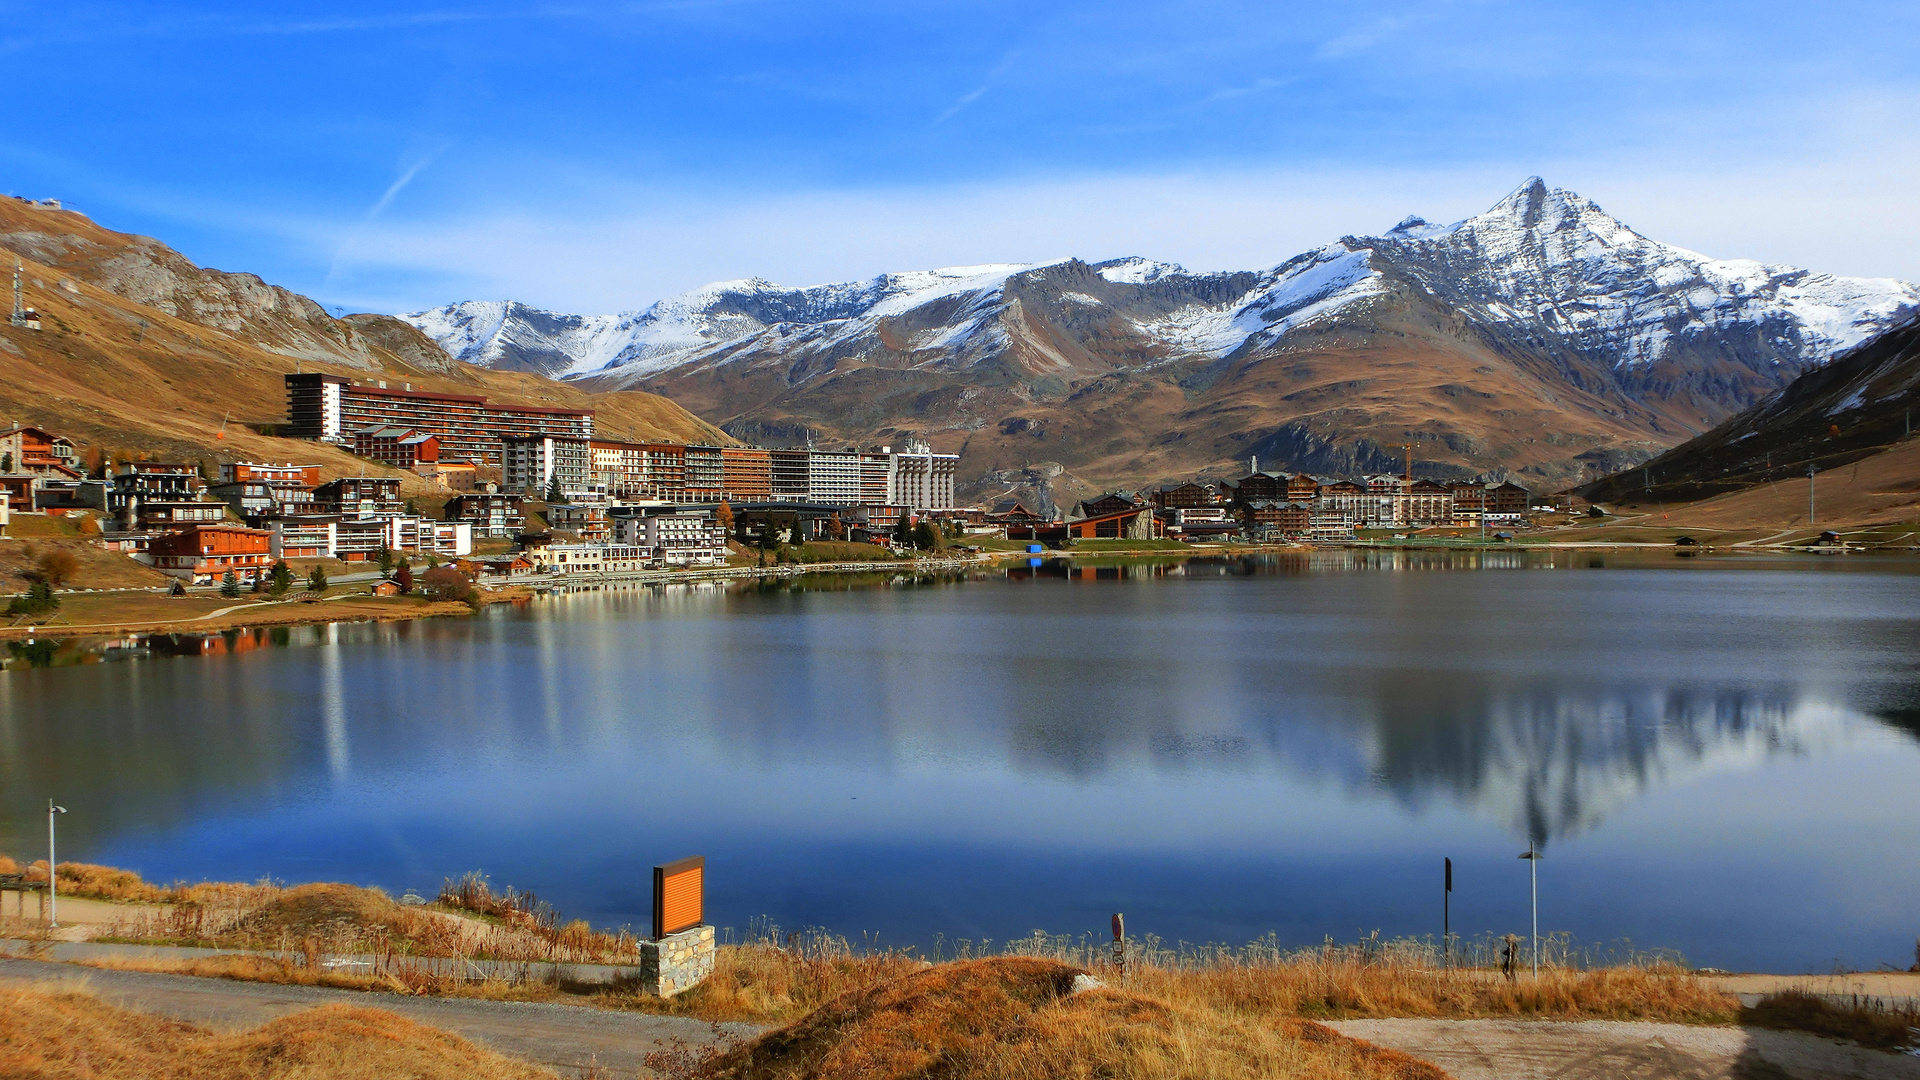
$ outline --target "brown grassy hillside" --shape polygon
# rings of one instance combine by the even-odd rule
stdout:
[[[1025,1080],[1038,1077],[1109,1078],[1116,1080],[1207,1080],[1248,1077],[1366,1078],[1370,1080],[1444,1080],[1446,1074],[1425,1062],[1339,1035],[1321,1025],[1295,1020],[1244,1021],[1212,1011],[1172,1005],[1139,993],[1096,986],[1076,992],[1077,969],[1055,962],[1020,957],[947,964],[833,999],[804,1018],[707,1063],[694,1075],[712,1080],[885,1080],[935,1076],[964,1080]]]
[[[105,230],[79,214],[0,199],[0,247],[23,261],[27,304],[40,311],[44,329],[37,332],[0,323],[0,421],[32,423],[71,436],[83,446],[144,452],[160,458],[247,457],[321,463],[333,476],[362,470],[364,461],[330,448],[257,434],[247,425],[269,425],[285,420],[284,374],[300,368],[512,402],[594,409],[597,431],[612,438],[732,441],[665,398],[642,392],[592,394],[535,375],[485,371],[456,363],[411,327],[384,316],[329,317],[307,298],[242,275],[200,269],[158,241]]]

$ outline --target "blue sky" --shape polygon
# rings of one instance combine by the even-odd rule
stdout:
[[[939,265],[1142,254],[1205,269],[1265,266],[1345,233],[1383,231],[1408,212],[1447,221],[1484,209],[1531,174],[1582,192],[1648,235],[1720,257],[1756,257],[1842,273],[1920,278],[1920,58],[1920,4],[1159,3],[1075,2],[782,3],[729,0],[618,4],[103,4],[0,4],[0,41],[15,118],[0,137],[0,190],[67,200],[109,227],[159,236],[202,264],[253,272],[324,301],[360,310],[410,310],[459,299],[508,297],[576,312],[625,310],[711,280],[759,276],[795,285]]]

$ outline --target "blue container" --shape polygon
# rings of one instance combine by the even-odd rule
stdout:
[[[1043,553],[1043,546],[1039,544],[1030,544],[1027,549],[1029,554],[1036,555]]]

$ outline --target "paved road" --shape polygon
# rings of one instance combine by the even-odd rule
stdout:
[[[21,959],[0,959],[0,983],[29,982],[42,989],[66,985],[81,987],[111,1004],[228,1031],[248,1029],[275,1018],[324,1004],[343,1003],[388,1010],[418,1022],[455,1033],[507,1055],[542,1064],[565,1075],[577,1075],[592,1063],[618,1077],[642,1073],[646,1053],[667,1047],[676,1036],[691,1045],[709,1045],[717,1039],[711,1024],[685,1018],[609,1011],[577,1006],[419,997],[138,972],[117,971]],[[748,1036],[759,1030],[752,1024],[719,1025],[730,1036]]]
[[[1347,1035],[1403,1051],[1432,1062],[1460,1080],[1800,1080],[1920,1080],[1920,1058],[1868,1049],[1804,1034],[1729,1027],[1705,1027],[1649,1022],[1390,1019],[1328,1022],[1328,1026]]]

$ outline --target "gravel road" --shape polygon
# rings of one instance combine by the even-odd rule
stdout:
[[[610,1011],[580,1006],[419,997],[92,968],[22,959],[0,959],[0,982],[29,982],[42,989],[66,985],[82,988],[113,1005],[174,1018],[223,1031],[246,1030],[275,1018],[324,1004],[345,1003],[391,1011],[423,1024],[446,1030],[507,1055],[542,1064],[564,1075],[576,1075],[591,1063],[616,1077],[640,1074],[646,1053],[667,1047],[676,1037],[691,1045],[709,1045],[717,1040],[713,1025],[692,1019]],[[722,1024],[718,1027],[728,1035],[746,1037],[758,1032],[754,1024]]]
[[[1347,1035],[1406,1052],[1434,1063],[1459,1080],[1761,1080],[1920,1080],[1920,1058],[1866,1049],[1805,1034],[1730,1027],[1706,1027],[1647,1022],[1388,1019],[1327,1022],[1328,1026]]]

